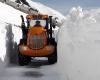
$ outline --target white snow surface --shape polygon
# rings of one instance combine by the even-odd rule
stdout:
[[[24,15],[25,17],[26,14],[15,9],[5,4],[0,2],[0,11],[1,9],[0,16],[0,22],[4,22],[13,24],[18,25],[22,24],[21,23],[20,15]]]
[[[57,64],[59,68],[60,72],[61,72],[66,75],[66,80],[100,80],[100,9],[96,9],[85,11],[87,10],[84,10],[80,7],[76,7],[72,8],[69,15],[67,15],[67,18],[62,27],[60,28],[58,38],[58,64]]]
[[[5,48],[6,44],[6,28],[5,30],[6,24],[0,22],[0,27],[1,25],[0,32],[0,47],[1,45],[0,50],[0,57],[3,62],[6,54],[6,46]]]

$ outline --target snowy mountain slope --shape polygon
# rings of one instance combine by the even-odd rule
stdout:
[[[66,20],[63,25],[60,29],[58,39],[58,63],[59,71],[66,75],[66,80],[68,79],[69,80],[100,80],[100,19],[100,11],[99,9],[91,10],[85,11],[87,10],[81,10],[83,9],[79,7],[77,8],[72,8],[69,15],[68,15]]]

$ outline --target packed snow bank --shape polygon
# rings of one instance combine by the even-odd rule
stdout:
[[[66,20],[62,27],[60,29],[58,37],[58,65],[60,72],[61,72],[66,75],[66,80],[100,80],[100,11],[94,10],[86,11],[82,10],[83,9],[79,7],[77,8],[72,8],[69,15],[68,15]],[[92,11],[92,13],[90,12]]]
[[[13,24],[18,25],[22,24],[21,23],[20,15],[24,15],[25,17],[26,14],[17,10],[13,8],[12,7],[0,2],[0,12],[1,10],[0,15],[0,22],[4,22]]]
[[[15,59],[16,55],[17,50],[16,52],[17,48],[17,44],[18,44],[20,39],[21,39],[22,36],[21,29],[17,27],[10,24],[7,24],[3,22],[0,22],[0,27],[1,25],[0,32],[0,47],[1,45],[0,50],[0,57],[2,61],[4,61],[6,56],[7,60],[6,58],[7,63],[9,58],[10,62],[11,61],[17,60]]]
[[[12,49],[13,49],[13,46],[12,48],[10,47],[11,45],[10,43],[8,48],[8,43],[11,42],[13,43],[11,44],[14,45],[14,41],[15,42],[18,44],[20,39],[22,36],[21,30],[18,26],[21,24],[20,14],[21,15],[25,15],[23,16],[27,15],[23,13],[7,5],[0,2],[0,11],[1,9],[0,16],[0,27],[1,25],[0,30],[0,44],[2,47],[0,49],[0,53],[1,51],[0,56],[1,60],[4,61],[5,57],[7,54],[5,54],[11,52]],[[9,31],[11,33],[12,30],[12,34],[10,34],[9,35]],[[13,41],[11,41],[12,38]],[[14,55],[14,52],[12,51],[13,53]],[[17,26],[15,25],[19,25]],[[8,50],[10,49],[11,49],[11,50]],[[10,25],[12,26],[9,26]]]
[[[5,48],[6,44],[6,39],[5,41],[6,37],[6,28],[5,30],[6,24],[0,23],[1,28],[0,29],[0,47],[1,45],[0,50],[0,57],[3,62],[4,60],[4,59],[6,52],[6,46]]]

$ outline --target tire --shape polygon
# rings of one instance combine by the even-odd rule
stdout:
[[[18,62],[20,66],[28,65],[31,60],[31,57],[23,55],[20,53],[18,55]]]
[[[57,62],[57,49],[55,49],[54,53],[48,57],[48,62],[49,64],[53,64]]]

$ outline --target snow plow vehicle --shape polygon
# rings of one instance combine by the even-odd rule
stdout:
[[[48,62],[49,64],[53,64],[57,62],[57,44],[55,40],[52,36],[53,31],[52,28],[56,26],[53,25],[52,16],[45,15],[41,15],[39,14],[37,15],[27,15],[26,18],[27,22],[26,20],[27,25],[25,25],[24,17],[21,15],[22,22],[21,27],[23,35],[22,34],[22,39],[21,39],[19,44],[18,47],[18,61],[19,65],[27,65],[30,61],[31,63],[31,57],[46,57],[48,58]]]

